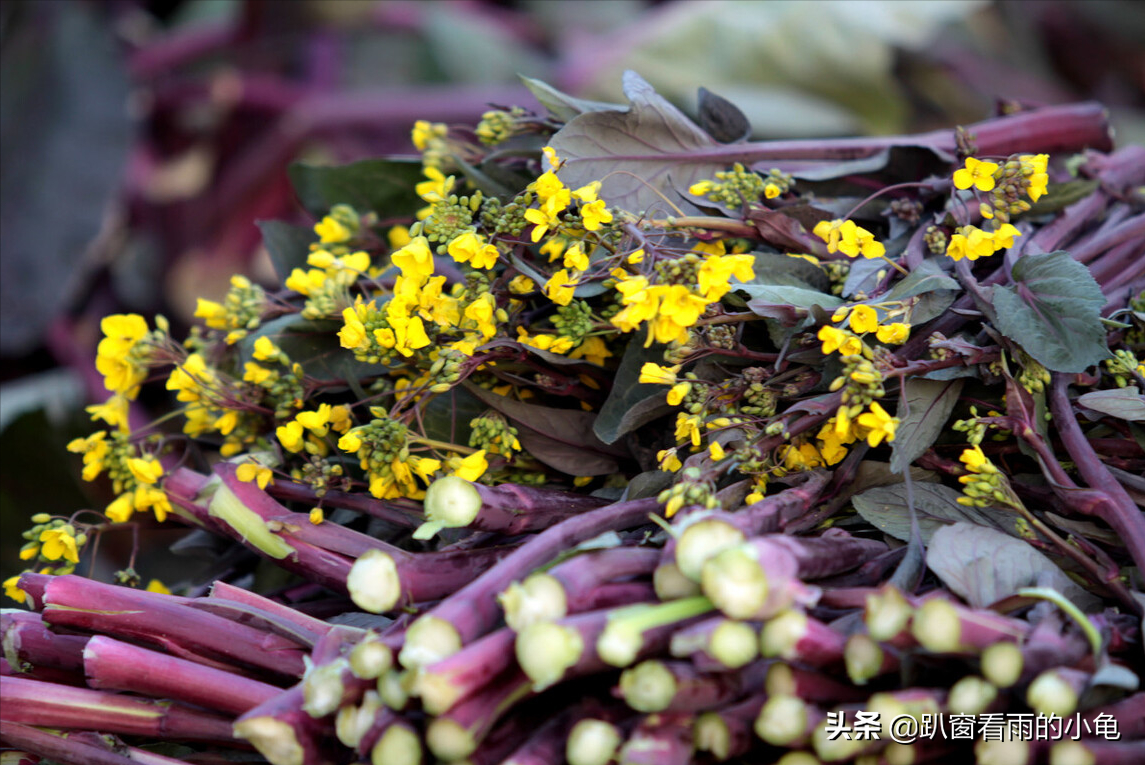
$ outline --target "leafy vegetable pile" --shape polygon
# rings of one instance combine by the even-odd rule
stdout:
[[[198,302],[205,326],[177,341],[162,317],[107,316],[96,362],[112,398],[89,409],[104,428],[74,442],[88,480],[110,480],[117,497],[102,513],[34,517],[22,555],[31,568],[4,587],[32,610],[3,612],[2,739],[28,757],[72,763],[232,762],[263,758],[277,765],[347,762],[561,763],[816,762],[1141,762],[1145,755],[1142,569],[1145,565],[1145,364],[1145,148],[1112,149],[1102,108],[1089,104],[1019,111],[957,130],[890,138],[745,143],[748,125],[735,106],[702,90],[698,126],[628,73],[628,106],[579,101],[530,80],[545,115],[514,107],[489,112],[475,128],[417,123],[413,136],[422,158],[291,169],[298,197],[317,225],[259,224],[284,288],[269,290],[237,275],[225,300]],[[226,561],[218,581],[171,592],[127,569],[110,585],[72,573],[101,537],[148,514],[198,528],[184,541]],[[142,421],[135,400],[161,369],[184,427]],[[265,586],[271,568],[298,575],[283,587]]]

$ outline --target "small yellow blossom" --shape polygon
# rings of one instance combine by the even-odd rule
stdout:
[[[607,209],[604,200],[597,200],[584,205],[581,209],[581,214],[584,228],[589,231],[596,231],[604,224],[612,222],[613,218],[612,214]]]
[[[27,596],[18,586],[19,574],[10,577],[3,582],[4,592],[7,597],[20,603],[25,603]]]
[[[660,469],[669,472],[676,472],[682,467],[682,463],[678,457],[675,448],[660,450],[657,454],[657,461]]]
[[[995,250],[1010,249],[1014,243],[1014,237],[1023,235],[1013,224],[1007,223],[999,227],[993,234],[992,243]]]
[[[320,237],[320,242],[324,244],[337,243],[341,243],[350,239],[352,235],[351,231],[343,224],[335,218],[331,216],[325,216],[321,221],[314,226],[314,232]]]
[[[260,489],[265,489],[269,484],[273,482],[273,473],[271,469],[256,462],[251,461],[239,465],[236,471],[236,477],[243,482],[256,482]]]
[[[713,461],[720,461],[726,457],[726,453],[720,444],[713,441],[709,446],[709,452],[710,456]]]
[[[890,416],[881,406],[878,402],[871,402],[870,411],[862,414],[857,419],[858,425],[868,430],[866,437],[868,444],[872,447],[878,446],[884,438],[889,442],[893,442],[895,438],[895,431],[899,422],[898,418]]]
[[[576,286],[577,276],[575,272],[571,273],[566,269],[561,269],[552,275],[544,287],[545,294],[555,303],[559,305],[567,305],[572,301]]]
[[[638,383],[671,385],[676,383],[677,379],[677,374],[681,368],[681,365],[668,366],[662,366],[652,362],[645,362],[641,368]]]
[[[420,283],[434,274],[433,256],[427,240],[424,236],[419,236],[412,239],[408,244],[391,254],[391,262],[400,269],[403,275]]]
[[[488,463],[485,457],[486,451],[483,449],[469,455],[459,461],[458,465],[454,470],[452,474],[465,480],[471,481],[475,481],[483,475],[488,468]]]
[[[302,450],[304,443],[304,426],[296,420],[280,426],[276,430],[276,435],[281,445],[290,452],[296,453]]]
[[[570,269],[580,271],[584,271],[588,269],[589,265],[588,257],[580,243],[575,243],[564,252],[563,265],[566,269]]]
[[[172,594],[170,589],[163,584],[158,578],[152,578],[149,582],[145,589],[149,592],[169,595]]]
[[[693,388],[691,382],[680,382],[673,386],[668,393],[666,399],[667,403],[671,406],[678,406]]]
[[[869,333],[877,330],[879,326],[877,311],[869,305],[861,304],[854,307],[851,312],[850,326],[853,331],[859,333]]]
[[[79,559],[76,539],[70,526],[42,530],[39,540],[42,544],[41,555],[49,561],[59,560],[61,558],[76,565]]]
[[[128,460],[128,468],[135,479],[140,483],[146,485],[152,485],[156,483],[163,474],[163,468],[161,463],[152,456],[142,458],[132,458]]]
[[[309,513],[309,522],[314,525],[320,525],[324,520],[324,514],[322,509],[315,507]]]
[[[838,350],[841,355],[855,355],[861,352],[862,344],[859,338],[849,333],[829,325],[825,325],[820,330],[817,336],[822,342],[822,352],[826,355]]]
[[[909,338],[910,328],[909,324],[896,322],[887,325],[883,325],[878,327],[876,335],[878,340],[882,343],[896,345],[904,343]]]
[[[497,262],[499,255],[497,248],[493,245],[484,242],[482,238],[472,231],[468,231],[450,241],[448,248],[448,253],[456,262],[468,263],[474,268],[492,269]]]
[[[994,174],[1000,166],[996,163],[981,161],[973,157],[968,157],[965,162],[965,167],[958,170],[953,174],[953,182],[957,189],[966,190],[973,186],[982,191],[991,191],[995,186]]]

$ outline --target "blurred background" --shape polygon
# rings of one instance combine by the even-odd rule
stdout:
[[[631,68],[692,115],[701,85],[737,104],[752,122],[756,139],[917,132],[991,117],[1007,101],[1033,105],[1097,99],[1109,107],[1120,145],[1145,142],[1145,3],[1128,0],[938,0],[738,1],[730,0],[504,0],[4,0],[0,13],[0,580],[20,571],[20,535],[35,512],[69,515],[82,508],[102,509],[112,497],[107,482],[82,483],[80,456],[67,453],[65,443],[94,429],[82,407],[107,398],[93,363],[102,315],[127,311],[168,316],[175,336],[184,336],[198,297],[221,299],[233,272],[270,284],[274,280],[255,220],[309,221],[292,194],[285,170],[290,162],[330,163],[413,152],[409,130],[416,119],[472,125],[490,105],[539,108],[517,76],[535,77],[578,97],[621,102],[621,72]],[[179,578],[164,544],[183,531],[154,529],[135,568],[145,577]],[[131,535],[109,533],[101,544],[110,570],[126,566]],[[151,418],[169,405],[161,390],[144,392],[140,404]]]

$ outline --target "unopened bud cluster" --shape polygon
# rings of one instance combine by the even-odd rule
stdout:
[[[518,430],[509,424],[505,418],[500,413],[487,413],[471,420],[470,424],[472,431],[469,440],[469,446],[478,449],[483,449],[490,454],[499,454],[511,458],[514,452],[520,452],[522,448],[518,436]]]
[[[666,505],[665,515],[670,518],[684,506],[698,505],[710,509],[719,508],[719,503],[714,494],[714,486],[708,481],[703,480],[703,472],[697,467],[688,467],[679,472],[679,479],[677,483],[661,492],[656,500]]]

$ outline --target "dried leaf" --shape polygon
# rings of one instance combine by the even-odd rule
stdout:
[[[644,333],[640,332],[630,339],[616,374],[614,384],[608,398],[598,414],[593,432],[605,443],[614,444],[625,434],[667,413],[672,409],[666,402],[666,386],[638,382],[641,368],[645,362],[663,363],[663,345],[653,344],[647,348],[643,347]]]

